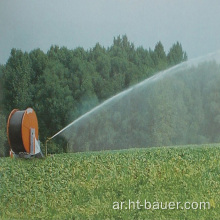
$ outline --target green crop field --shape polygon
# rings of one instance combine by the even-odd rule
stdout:
[[[29,160],[5,158],[0,158],[0,219],[170,219],[219,219],[220,213],[220,145],[214,145],[167,147],[113,151],[61,154],[53,155],[43,159],[33,159]],[[176,202],[181,202],[177,208]],[[163,202],[163,208],[159,205]],[[199,204],[203,204],[202,209]]]

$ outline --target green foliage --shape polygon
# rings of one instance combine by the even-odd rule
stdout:
[[[182,46],[178,41],[175,45],[174,43],[170,50],[168,54],[167,53],[167,57],[169,65],[175,65],[179,63],[187,60],[187,56],[186,52],[183,51]]]
[[[3,76],[4,66],[2,65],[0,65],[0,110],[2,110],[2,105],[3,91]]]
[[[4,107],[7,113],[9,113],[12,109],[16,107],[17,108],[24,109],[33,104],[32,102],[31,83],[31,77],[32,71],[31,66],[31,62],[27,53],[23,53],[22,51],[14,49],[11,50],[11,55],[6,65],[6,66],[3,77],[4,83],[4,96],[5,94],[4,101]]]
[[[167,58],[166,54],[164,50],[164,48],[161,42],[158,42],[155,47],[153,55],[153,59],[155,67],[159,70],[161,70],[166,69],[167,65]]]
[[[220,199],[219,195],[220,187],[220,160],[219,162],[220,150],[219,145],[205,146],[168,147],[141,149],[132,149],[128,150],[85,153],[52,155],[45,159],[40,160],[38,159],[28,160],[4,158],[0,159],[0,218],[3,219],[218,219],[220,215]],[[145,210],[143,206],[140,210],[136,208],[134,209],[113,210],[113,202],[124,202],[127,206],[129,199],[136,202],[138,199],[143,205],[144,200],[151,202],[179,202],[183,203],[188,202],[210,202],[210,209],[201,210],[185,209]]]
[[[6,120],[4,116],[0,113],[0,157],[5,156],[7,155],[6,150],[5,143],[6,145]]]
[[[31,65],[33,72],[31,76],[31,78],[32,84],[36,84],[38,82],[38,78],[42,75],[43,75],[43,73],[48,64],[48,59],[47,55],[43,54],[45,53],[39,49],[37,49],[30,52],[29,55],[31,61]]]
[[[39,78],[36,93],[36,102],[33,106],[38,114],[40,119],[41,119],[39,123],[41,128],[40,132],[40,136],[43,136],[43,141],[47,137],[51,135],[51,132],[54,133],[63,128],[64,125],[68,122],[68,118],[70,113],[70,110],[74,110],[74,100],[71,94],[71,92],[68,86],[68,70],[63,67],[63,65],[57,62],[51,61],[48,66],[45,70],[43,75]]]
[[[6,121],[5,117],[3,113],[3,105],[2,101],[3,95],[3,76],[4,66],[0,65],[0,157],[4,156],[8,156],[6,144]]]

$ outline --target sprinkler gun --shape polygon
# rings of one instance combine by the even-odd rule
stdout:
[[[47,145],[48,141],[49,141],[58,135],[66,129],[66,127],[64,128],[52,136],[51,137],[47,137],[45,144],[45,149],[46,147],[45,151],[46,149],[46,153],[45,153],[47,157]]]

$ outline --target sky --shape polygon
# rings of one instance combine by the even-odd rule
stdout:
[[[165,52],[169,52],[170,47],[179,40],[183,48],[187,53],[189,59],[205,55],[220,49],[220,0],[117,0],[0,0],[0,64],[5,64],[9,58],[11,49],[14,48],[29,52],[34,49],[39,48],[46,53],[52,45],[64,46],[71,50],[77,47],[82,47],[87,50],[93,47],[98,42],[106,48],[112,46],[114,37],[121,35],[127,35],[129,41],[133,43],[136,47],[141,46],[147,49],[153,49],[158,41],[162,42]]]

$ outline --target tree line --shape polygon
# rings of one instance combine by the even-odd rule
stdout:
[[[6,140],[6,120],[12,109],[16,108],[22,110],[32,106],[38,115],[40,139],[44,144],[47,137],[51,136],[75,119],[100,103],[123,90],[151,76],[157,72],[187,60],[187,54],[183,51],[182,46],[179,42],[174,43],[167,54],[161,42],[156,43],[154,50],[141,47],[137,47],[129,41],[126,35],[115,37],[113,43],[110,47],[106,48],[97,43],[93,48],[86,50],[81,47],[73,49],[68,49],[65,47],[53,46],[45,53],[39,49],[35,49],[29,52],[24,52],[18,49],[12,49],[9,59],[5,65],[0,65],[0,89],[1,93],[0,98],[0,155],[4,156],[8,155],[8,144]],[[62,141],[54,144],[54,152],[66,152],[66,145]]]

